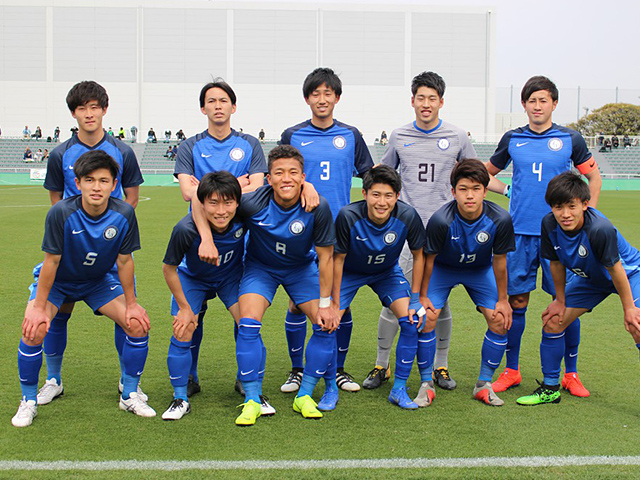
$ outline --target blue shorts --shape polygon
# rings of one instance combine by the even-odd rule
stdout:
[[[443,308],[450,294],[452,288],[460,284],[464,286],[476,306],[483,307],[493,310],[498,300],[498,294],[493,267],[489,267],[478,269],[460,269],[444,267],[440,265],[436,264],[433,269],[429,284],[427,295],[437,310]]]
[[[110,272],[98,279],[85,282],[70,282],[54,281],[47,300],[59,309],[62,304],[81,301],[84,301],[97,315],[100,308],[124,293],[118,276]],[[37,277],[34,282],[29,288],[30,292],[29,301],[35,299],[37,291],[38,281]]]
[[[545,259],[540,256],[540,236],[526,235],[515,234],[516,251],[507,253],[508,285],[508,295],[516,295],[530,292],[536,289],[537,273],[540,266],[542,267],[542,286],[543,290],[551,295],[555,295],[555,289],[550,271],[549,260]]]
[[[178,271],[178,274],[184,294],[194,314],[197,315],[202,311],[206,310],[206,301],[214,298],[218,296],[227,309],[238,302],[238,290],[240,281],[242,277],[242,270],[239,270],[235,275],[214,281],[210,282],[201,281]],[[178,304],[172,294],[171,301],[171,315],[176,316],[179,310]]]
[[[317,264],[313,262],[301,267],[285,269],[273,269],[259,263],[247,261],[245,265],[244,273],[239,288],[239,296],[252,293],[261,295],[271,303],[279,285],[283,286],[286,292],[296,305],[319,299],[320,294],[319,279],[319,270]]]
[[[593,284],[586,279],[577,275],[573,275],[568,281],[565,290],[565,304],[567,308],[584,308],[591,311],[594,308],[611,294],[617,292],[613,285],[609,288],[605,288]],[[640,308],[640,274],[635,274],[628,277],[635,305]]]
[[[358,290],[364,285],[368,285],[378,296],[382,304],[388,308],[396,299],[409,297],[411,292],[409,284],[397,263],[395,266],[385,271],[375,275],[354,273],[353,272],[343,271],[340,293],[340,310],[345,309],[349,307]]]

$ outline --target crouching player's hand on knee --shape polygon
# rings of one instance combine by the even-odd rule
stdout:
[[[125,321],[127,328],[131,329],[133,326],[135,329],[135,325],[132,325],[132,322],[137,321],[140,325],[142,329],[144,334],[147,334],[150,329],[150,320],[148,315],[145,309],[135,301],[135,303],[127,304],[125,312]]]
[[[502,327],[506,330],[510,330],[512,323],[512,316],[513,312],[512,308],[507,299],[499,300],[496,304],[492,316],[492,320],[499,320],[498,316],[500,315],[503,319],[502,323]]]
[[[26,309],[22,326],[22,333],[23,337],[29,340],[35,340],[40,325],[44,324],[45,328],[45,333],[48,332],[51,320],[47,314],[45,308],[41,308],[34,306],[35,302],[29,302]]]
[[[186,306],[188,307],[179,309],[177,316],[174,317],[173,325],[173,329],[174,335],[177,340],[183,341],[184,336],[188,331],[192,332],[196,329],[197,325],[197,318],[190,307],[191,306]]]

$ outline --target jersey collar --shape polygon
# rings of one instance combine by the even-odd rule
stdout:
[[[422,129],[417,126],[417,123],[414,119],[413,126],[419,131],[428,134],[433,132],[439,128],[441,128],[440,127],[442,123],[442,119],[439,119],[439,121],[436,127],[432,128],[434,129],[426,130]]]
[[[325,132],[333,128],[336,124],[336,120],[334,117],[333,122],[329,127],[323,128],[316,126],[313,124],[311,119],[308,120],[308,124],[313,128],[320,131]]]

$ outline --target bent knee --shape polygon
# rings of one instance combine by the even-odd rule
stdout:
[[[543,331],[546,333],[551,334],[557,334],[562,333],[566,329],[566,325],[562,324],[560,324],[558,320],[554,319],[552,319],[543,327]]]
[[[129,326],[124,326],[123,329],[128,336],[137,337],[142,337],[148,335],[144,328],[142,323],[138,319],[132,318],[130,322]]]
[[[527,307],[529,302],[529,294],[521,294],[519,295],[509,296],[509,302],[513,310],[514,309],[522,309]]]

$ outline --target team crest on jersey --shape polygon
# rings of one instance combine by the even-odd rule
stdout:
[[[103,238],[108,241],[112,240],[113,239],[117,236],[118,232],[118,230],[116,226],[111,225],[106,228],[103,232]]]
[[[333,138],[333,145],[338,149],[343,149],[345,148],[347,143],[345,138],[340,135],[338,135]]]
[[[244,230],[242,227],[240,228],[234,232],[233,236],[237,239],[241,238],[244,234]]]
[[[483,230],[483,231],[478,232],[475,237],[476,241],[480,244],[484,244],[484,243],[488,242],[491,237],[489,233],[488,232]]]
[[[297,219],[293,221],[292,221],[289,226],[289,231],[294,235],[299,235],[303,233],[305,229],[305,225],[301,220]]]
[[[231,159],[237,162],[241,161],[244,158],[245,154],[244,150],[238,147],[236,147],[230,151],[229,155]]]
[[[580,244],[578,249],[578,253],[579,257],[584,258],[588,256],[588,251],[586,247],[584,245]]]
[[[394,244],[395,243],[397,239],[397,235],[395,232],[391,231],[385,234],[383,238],[385,244],[390,245]]]
[[[553,151],[558,151],[563,148],[563,143],[561,139],[555,137],[548,140],[548,148]]]
[[[438,142],[437,144],[440,149],[443,150],[447,150],[450,146],[450,141],[446,138],[441,138]]]

